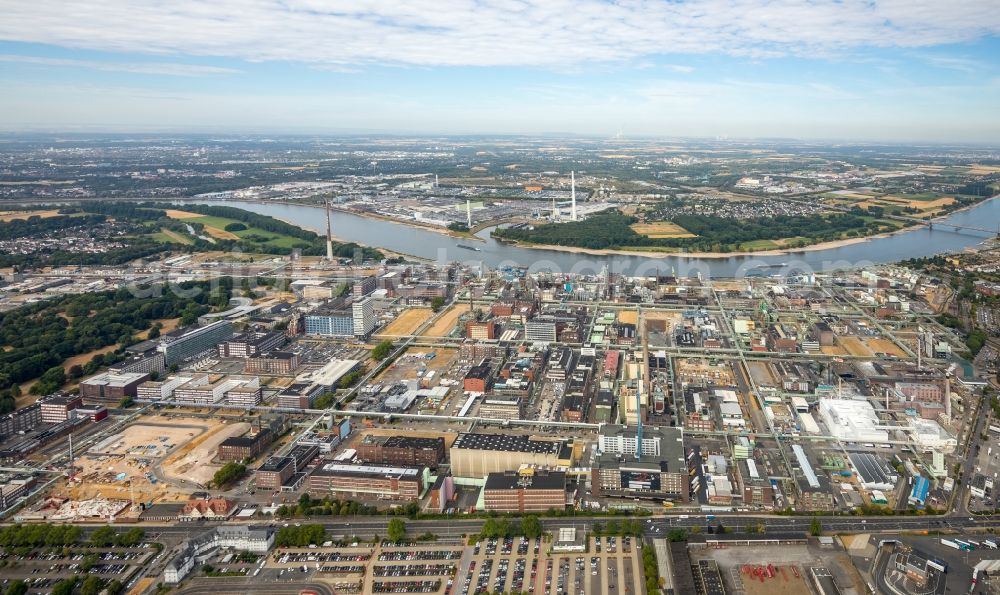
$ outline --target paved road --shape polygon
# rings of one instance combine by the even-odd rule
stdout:
[[[212,578],[203,580],[195,579],[194,583],[178,592],[187,595],[241,595],[245,593],[290,594],[298,595],[302,590],[310,590],[320,595],[334,595],[334,591],[327,585],[323,583],[298,582],[289,584],[271,583],[251,583],[245,578],[230,579],[218,578]]]
[[[965,517],[950,516],[900,517],[872,517],[830,516],[820,517],[824,531],[848,532],[896,533],[903,531],[938,530],[1000,529],[1000,515]],[[730,530],[750,524],[764,524],[768,532],[808,532],[815,517],[735,514],[717,514],[714,520],[709,520],[703,515],[660,516],[640,519],[647,534],[654,537],[666,535],[672,528],[715,528],[720,522]],[[335,520],[325,517],[298,519],[293,522],[319,524],[335,535],[385,535],[390,516],[372,517],[340,517]],[[429,531],[438,535],[455,537],[475,533],[482,528],[483,519],[453,519],[404,520],[410,533],[415,534]],[[181,539],[202,533],[215,525],[207,523],[195,523],[167,525],[139,523],[147,533],[156,533]],[[549,531],[564,527],[574,527],[580,530],[589,530],[593,523],[606,523],[609,517],[564,517],[542,519],[543,526]],[[257,527],[269,526],[280,528],[286,523],[277,521],[269,523],[250,523]],[[122,524],[126,528],[136,524]]]

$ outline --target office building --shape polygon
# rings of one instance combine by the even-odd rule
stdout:
[[[352,296],[356,299],[362,298],[374,292],[377,287],[377,280],[375,276],[370,275],[360,279],[355,280],[352,285]]]
[[[37,402],[5,415],[0,416],[0,440],[4,439],[13,434],[24,433],[31,431],[42,422],[41,405]]]
[[[265,461],[255,472],[255,484],[258,489],[277,490],[289,480],[296,473],[295,464],[295,460],[290,457],[280,457],[272,456]]]
[[[233,332],[232,323],[227,320],[221,320],[199,327],[187,327],[172,331],[161,338],[157,348],[164,356],[165,364],[169,366],[200,354],[215,347],[221,342],[232,336]]]
[[[298,353],[283,351],[271,351],[271,352],[249,357],[245,361],[244,372],[250,374],[275,375],[289,375],[293,374],[300,364],[300,359]]]
[[[374,329],[375,325],[374,304],[374,300],[368,296],[354,301],[352,305],[353,334],[357,337],[365,338],[369,336]]]
[[[32,487],[37,483],[36,479],[32,476],[27,474],[0,474],[0,511],[5,510],[12,506],[21,498],[27,496]]]
[[[541,513],[551,509],[560,510],[565,509],[566,493],[566,472],[537,469],[527,467],[514,471],[508,471],[488,474],[483,493],[484,510],[493,512],[514,513]]]
[[[323,386],[316,384],[300,382],[290,385],[278,394],[277,406],[283,408],[307,409],[312,408],[316,398],[325,390]]]
[[[71,411],[83,406],[83,399],[78,395],[74,395],[62,393],[58,393],[43,398],[38,401],[41,411],[41,421],[44,423],[59,423],[67,420],[72,416]]]
[[[220,357],[244,358],[257,356],[263,353],[270,352],[284,345],[286,338],[282,332],[267,332],[247,331],[220,343],[217,348]]]
[[[557,337],[557,328],[555,322],[545,321],[530,321],[525,324],[525,339],[534,342],[541,342],[552,343],[556,341]]]
[[[477,340],[490,340],[495,339],[495,325],[493,321],[481,321],[471,320],[466,323],[466,337]]]
[[[398,501],[412,501],[420,498],[429,480],[429,474],[426,467],[403,467],[405,466],[344,464],[335,462],[319,466],[308,478],[308,492],[314,497],[330,496],[336,498],[359,498]]]
[[[463,391],[470,392],[486,393],[491,384],[493,367],[490,359],[484,359],[478,364],[472,367],[466,375],[463,382]]]
[[[357,446],[357,459],[369,463],[411,466],[423,466],[435,468],[444,461],[446,453],[444,438],[428,438],[404,436],[387,436],[367,435]]]
[[[88,401],[97,401],[116,404],[126,397],[137,397],[137,387],[150,378],[148,373],[130,373],[118,374],[107,371],[80,382],[79,387],[81,396]]]

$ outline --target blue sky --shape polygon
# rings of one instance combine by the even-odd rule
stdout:
[[[417,0],[408,2],[321,0],[32,1],[0,0],[4,16],[0,21],[0,130],[253,132],[528,133],[566,132],[593,135],[717,136],[1000,143],[1000,0],[839,0],[701,0],[692,2],[640,0]]]

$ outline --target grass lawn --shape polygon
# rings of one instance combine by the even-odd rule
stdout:
[[[765,250],[776,249],[780,247],[776,241],[764,239],[741,243],[739,250]]]
[[[189,245],[193,244],[193,240],[187,236],[162,227],[159,232],[152,233],[150,237],[157,242],[166,243],[181,243],[179,244]]]

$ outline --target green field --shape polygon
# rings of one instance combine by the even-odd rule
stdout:
[[[248,229],[226,233],[231,233],[244,241],[248,241],[263,247],[281,248],[306,247],[310,244],[306,241],[289,236],[256,228],[235,219],[217,216],[204,215],[202,216],[176,220],[186,223],[199,223],[205,226],[224,231],[226,226],[235,223],[246,225]],[[180,241],[161,230],[159,233],[155,233],[151,236],[158,241]],[[211,237],[206,231],[205,235]]]
[[[740,249],[749,251],[777,249],[781,247],[773,240],[761,239],[763,240],[756,240],[744,243],[740,245]]]

